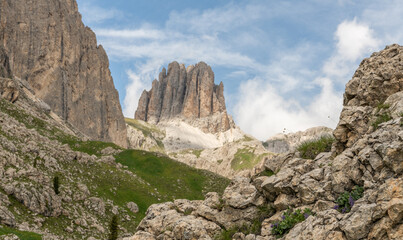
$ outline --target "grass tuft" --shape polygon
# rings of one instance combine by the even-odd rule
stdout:
[[[297,148],[297,149],[301,154],[302,158],[309,159],[314,159],[319,153],[324,152],[329,152],[333,143],[335,140],[333,136],[329,135],[325,135],[315,140],[306,141],[300,144]]]
[[[391,120],[392,119],[391,115],[387,112],[386,112],[382,114],[377,116],[376,120],[372,123],[372,127],[373,126],[375,130],[378,129],[380,124]]]

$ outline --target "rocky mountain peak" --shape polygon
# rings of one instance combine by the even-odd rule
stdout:
[[[200,62],[194,66],[186,66],[175,61],[168,65],[168,72],[164,67],[159,75],[159,79],[153,81],[151,90],[143,92],[140,98],[137,110],[134,118],[154,124],[176,118],[191,122],[199,127],[204,131],[213,133],[222,132],[234,127],[234,123],[227,114],[224,95],[224,87],[222,81],[218,86],[214,82],[214,73],[209,65],[203,62]]]
[[[102,46],[98,45],[94,32],[83,24],[77,5],[76,0],[38,0],[34,1],[14,0],[12,1],[2,1],[0,11],[0,41],[5,50],[0,52],[1,66],[9,66],[14,76],[29,83],[33,90],[35,95],[47,103],[55,113],[89,137],[97,140],[110,141],[125,147],[127,144],[125,124],[118,97],[109,68],[108,58]],[[12,74],[6,74],[8,78]]]

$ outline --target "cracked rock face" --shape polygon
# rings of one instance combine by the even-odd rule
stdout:
[[[159,76],[159,80],[154,80],[150,91],[143,92],[139,101],[138,108],[135,114],[135,118],[141,120],[155,124],[164,121],[175,118],[180,118],[188,121],[194,125],[200,127],[203,131],[212,133],[223,132],[234,127],[234,124],[227,114],[223,92],[224,88],[222,81],[218,86],[214,82],[214,74],[210,66],[203,62],[198,63],[194,66],[189,66],[186,70],[184,65],[173,62],[168,65],[168,73],[164,67]]]
[[[383,51],[373,53],[371,57],[363,60],[351,80],[347,83],[344,97],[343,108],[338,125],[333,133],[338,143],[338,152],[342,151],[347,147],[351,147],[363,134],[367,133],[370,129],[373,113],[379,105],[384,103],[389,96],[403,90],[403,47],[396,44],[387,46]]]
[[[5,66],[9,65],[14,76],[28,81],[37,96],[48,104],[53,111],[88,136],[94,139],[112,142],[124,147],[127,145],[125,124],[117,92],[110,73],[108,58],[102,46],[97,45],[96,37],[92,30],[84,26],[81,20],[81,16],[78,11],[76,0],[57,0],[53,1],[41,0],[34,1],[14,0],[5,0],[1,2],[0,17],[0,40],[9,58],[3,58],[3,51],[0,51],[0,70],[0,76],[7,75],[7,71],[3,71]]]

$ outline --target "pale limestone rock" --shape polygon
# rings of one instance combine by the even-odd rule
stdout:
[[[235,208],[245,208],[253,204],[253,202],[257,199],[258,195],[258,193],[255,187],[251,183],[250,185],[250,180],[248,178],[240,177],[236,177],[231,183],[225,190],[223,194],[223,199],[226,203],[228,205]]]
[[[127,206],[127,208],[134,213],[138,213],[139,209],[136,203],[132,202],[128,202],[126,206]]]

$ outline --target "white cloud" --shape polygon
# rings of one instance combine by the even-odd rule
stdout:
[[[122,12],[116,9],[108,9],[100,7],[95,3],[91,1],[87,1],[79,5],[79,10],[82,14],[84,22],[89,25],[90,24],[94,24],[101,23],[107,20],[119,17],[122,17]]]
[[[121,30],[111,29],[104,29],[100,28],[100,29],[93,30],[97,33],[97,36],[102,37],[122,38],[139,39],[162,39],[165,37],[165,33],[161,31],[153,29],[141,29],[129,30],[125,29]]]
[[[379,40],[376,39],[373,32],[368,25],[359,23],[355,19],[352,21],[344,21],[339,25],[335,34],[338,40],[337,46],[338,50],[338,53],[342,59],[350,60],[351,61],[355,61],[363,56],[363,54],[376,49],[379,47]]]

